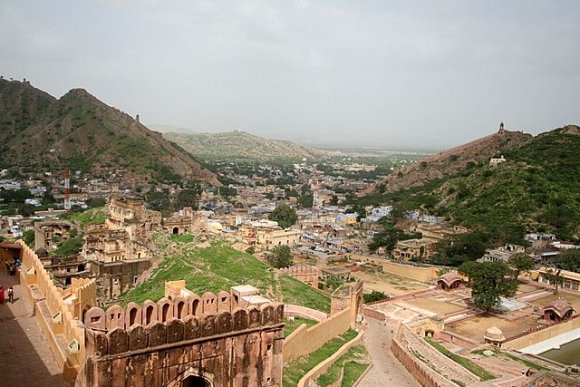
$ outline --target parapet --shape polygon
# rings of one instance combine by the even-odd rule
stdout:
[[[284,304],[273,302],[241,309],[232,295],[222,291],[218,295],[207,292],[201,297],[197,296],[181,297],[171,300],[164,298],[156,303],[147,299],[142,305],[130,303],[124,308],[114,304],[106,310],[96,307],[89,309],[84,316],[87,355],[110,355],[184,341],[208,338],[218,335],[239,332],[250,329],[260,329],[277,326],[283,323]]]
[[[292,267],[283,268],[276,270],[280,274],[284,274],[292,276],[297,275],[315,274],[318,275],[318,268],[315,266],[290,266]]]

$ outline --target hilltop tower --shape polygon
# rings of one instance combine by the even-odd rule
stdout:
[[[498,134],[503,135],[505,132],[504,128],[504,124],[505,123],[501,122],[499,128]]]

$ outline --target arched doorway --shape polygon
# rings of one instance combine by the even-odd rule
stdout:
[[[212,386],[210,382],[206,379],[200,376],[194,375],[189,375],[189,376],[182,380],[180,386],[181,387],[210,387]]]
[[[173,234],[175,235],[179,234],[179,229],[178,227],[174,227],[172,231]]]

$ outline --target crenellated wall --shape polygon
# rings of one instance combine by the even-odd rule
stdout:
[[[67,293],[63,294],[55,285],[35,253],[22,241],[18,241],[22,248],[21,253],[22,264],[20,271],[20,282],[22,286],[22,294],[24,299],[33,306],[35,318],[55,356],[55,360],[62,369],[65,380],[73,381],[84,360],[85,351],[84,344],[84,333],[79,321],[81,317],[82,308],[75,308],[74,303],[67,303],[63,298]],[[95,290],[94,281],[90,280],[79,285],[76,290],[80,292],[74,295],[81,298],[88,304],[94,299],[94,294],[90,296],[90,292]]]
[[[87,362],[77,381],[77,386],[178,386],[188,375],[201,376],[216,386],[280,386],[282,378],[282,362],[284,305],[279,303],[268,303],[247,308],[239,308],[233,294],[221,292],[217,294],[205,293],[201,296],[177,297],[172,300],[165,298],[158,302],[146,301],[141,305],[130,303],[125,308],[115,305],[105,310],[96,307],[89,310],[85,315]]]
[[[308,285],[318,290],[318,279],[319,271],[316,266],[291,266],[291,267],[279,269],[277,271],[278,274],[282,274],[291,276]]]

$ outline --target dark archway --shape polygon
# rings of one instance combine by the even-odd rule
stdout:
[[[178,235],[179,233],[179,229],[178,227],[174,227],[172,231],[172,232],[174,235]]]
[[[79,264],[77,268],[77,272],[81,272],[85,270],[85,265],[83,264]]]
[[[204,378],[200,376],[190,375],[182,381],[180,386],[183,387],[211,387],[211,383],[207,380]]]

